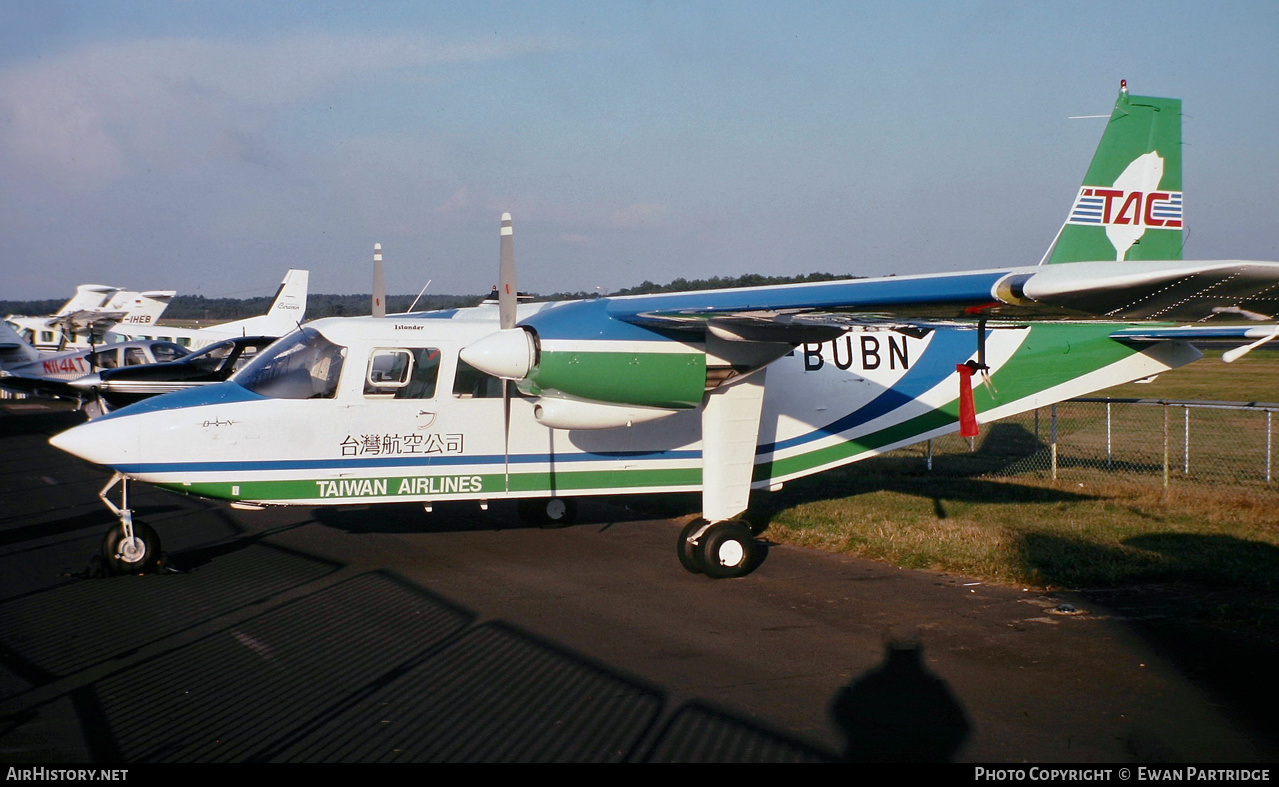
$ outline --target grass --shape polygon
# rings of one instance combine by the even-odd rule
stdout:
[[[1279,591],[1279,514],[1261,498],[1217,489],[1179,489],[1165,496],[1161,487],[1139,484],[1059,482],[1037,479],[992,479],[922,472],[882,458],[796,483],[766,501],[756,514],[767,526],[766,535],[772,540],[821,548],[889,562],[899,566],[953,572],[999,584],[1047,589],[1106,587],[1149,582],[1188,581],[1269,593]]]
[[[1222,350],[1206,349],[1204,358],[1189,365],[1156,377],[1151,383],[1132,383],[1112,388],[1093,395],[1123,398],[1150,398],[1261,402],[1279,402],[1279,348],[1275,348],[1277,340],[1252,352],[1232,364],[1226,364],[1220,360]]]
[[[1239,625],[1272,633],[1279,629],[1279,497],[1274,488],[1216,483],[1197,487],[1180,483],[1166,492],[1159,476],[1123,484],[1101,470],[1054,482],[1035,472],[1007,478],[1003,473],[1036,445],[1016,446],[1026,428],[995,424],[982,430],[993,451],[953,454],[926,470],[919,454],[879,457],[788,484],[780,493],[756,496],[756,506],[748,516],[772,542],[807,546],[882,561],[902,567],[956,573],[989,583],[1042,590],[1137,590],[1158,587],[1160,598],[1177,600],[1180,610],[1214,624]],[[1279,402],[1279,351],[1260,350],[1231,365],[1222,364],[1219,351],[1192,365],[1161,376],[1150,384],[1131,384],[1095,394],[1114,397]],[[1228,452],[1233,441],[1223,436],[1217,449]]]

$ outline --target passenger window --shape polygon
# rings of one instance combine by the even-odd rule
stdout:
[[[118,367],[118,351],[114,349],[109,350],[105,350],[90,354],[88,357],[91,368],[108,369]]]
[[[363,393],[370,398],[427,399],[434,397],[440,358],[439,350],[434,348],[413,348],[375,349],[370,357]]]
[[[135,347],[126,348],[125,361],[125,366],[143,365],[149,363],[148,359],[142,348]]]
[[[502,394],[502,383],[500,379],[487,374],[459,359],[453,387],[453,395],[458,398],[500,398]]]

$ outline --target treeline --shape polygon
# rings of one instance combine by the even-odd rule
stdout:
[[[678,278],[666,285],[658,285],[646,280],[635,287],[617,290],[608,294],[616,296],[648,294],[653,293],[735,288],[835,280],[839,279],[860,278],[845,274],[840,275],[816,272],[805,275],[795,276],[767,276],[756,274],[748,274],[737,277],[718,277],[690,280]]]
[[[274,296],[265,296],[242,299],[179,295],[172,298],[161,319],[223,321],[240,319],[264,313]],[[662,286],[647,280],[636,286],[607,293],[613,296],[744,287],[835,280],[855,277],[825,273],[811,273],[806,275],[786,277],[749,274],[738,277],[714,277],[707,279],[677,279]],[[338,295],[313,293],[308,295],[306,319],[367,315],[371,313],[371,294]],[[387,295],[388,312],[422,311],[471,307],[480,303],[484,296],[462,295]],[[60,309],[66,300],[0,301],[0,315],[49,315]],[[578,291],[531,296],[538,301],[596,298],[596,293]]]

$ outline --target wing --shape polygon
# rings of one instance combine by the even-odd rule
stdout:
[[[993,318],[1012,320],[1106,319],[1116,321],[1219,322],[1268,320],[1279,311],[1279,263],[1241,261],[1169,262],[1090,262],[936,275],[891,277],[609,299],[608,314],[615,319],[650,328],[684,330],[719,330],[745,340],[802,341],[816,329],[871,323],[889,327],[925,326],[933,322]]]

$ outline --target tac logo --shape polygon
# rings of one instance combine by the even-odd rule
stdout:
[[[1110,187],[1082,186],[1068,220],[1069,224],[1104,227],[1108,238],[1116,250],[1116,260],[1122,260],[1131,246],[1139,240],[1148,228],[1182,229],[1182,192],[1160,191],[1159,186],[1164,170],[1164,160],[1155,150],[1135,158]]]

